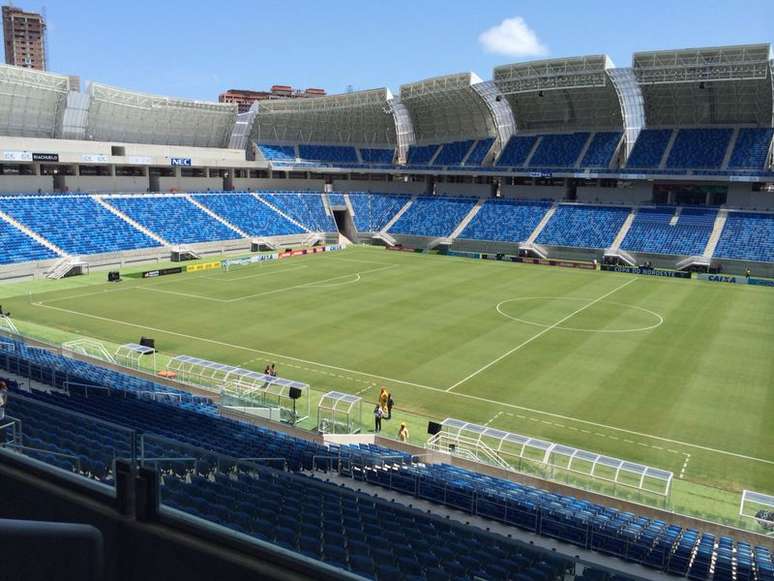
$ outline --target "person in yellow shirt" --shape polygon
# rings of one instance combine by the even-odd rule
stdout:
[[[398,437],[401,442],[407,442],[409,438],[409,432],[408,430],[405,422],[402,422],[399,429],[398,433]]]
[[[386,416],[388,412],[387,405],[389,397],[389,393],[384,386],[380,391],[379,400],[379,404],[382,409],[383,415]]]

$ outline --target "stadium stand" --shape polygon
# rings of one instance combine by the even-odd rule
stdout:
[[[734,131],[730,128],[686,128],[679,129],[665,167],[679,169],[720,169]]]
[[[774,261],[774,214],[756,213],[729,212],[726,222],[714,254],[717,258],[770,262]]]
[[[349,197],[355,213],[354,218],[355,226],[359,232],[377,232],[383,229],[389,221],[409,200],[409,196],[403,195],[351,193]]]
[[[494,142],[494,138],[489,138],[483,139],[477,141],[464,163],[467,166],[477,166],[481,165],[492,146]]]
[[[529,163],[529,167],[552,167],[571,168],[575,166],[582,151],[589,138],[589,132],[577,132],[570,134],[551,134],[543,135]]]
[[[639,210],[621,246],[624,250],[638,252],[674,255],[699,255],[703,253],[713,229],[717,211],[713,209],[683,209],[674,225],[670,224],[675,214],[675,208],[645,208]]]
[[[254,236],[279,236],[304,233],[304,230],[267,206],[250,194],[204,194],[193,196],[197,201],[243,231]]]
[[[543,229],[536,240],[537,244],[572,247],[589,248],[606,248],[610,246],[630,212],[629,208],[598,206],[566,205],[558,205],[556,212]]]
[[[302,159],[310,161],[316,161],[334,163],[341,163],[354,164],[358,163],[357,154],[354,147],[350,146],[318,145],[313,145],[303,144],[299,146],[299,154]]]
[[[760,170],[765,167],[771,147],[774,129],[770,128],[741,128],[738,135],[728,166],[729,169],[739,169]]]
[[[417,146],[414,145],[410,146],[408,151],[407,162],[408,165],[427,165],[433,158],[438,150],[439,146],[440,145],[435,144],[431,145]]]
[[[672,133],[672,129],[643,129],[640,133],[630,154],[626,165],[628,168],[647,169],[657,169],[659,166],[671,138]]]
[[[15,197],[0,197],[0,209],[69,254],[75,255],[104,253],[154,247],[159,246],[158,242],[133,227],[128,223],[98,204],[90,196],[75,196]]]
[[[618,132],[596,132],[593,137],[580,164],[581,168],[608,168],[610,164],[622,137],[622,133]]]
[[[441,145],[441,149],[433,163],[437,166],[447,166],[460,165],[473,145],[474,140],[465,140],[446,143]]]
[[[396,152],[392,149],[364,148],[360,148],[360,153],[363,164],[384,165],[392,165],[394,158]]]
[[[412,205],[397,221],[390,229],[390,233],[435,237],[447,237],[451,235],[455,228],[473,207],[478,199],[465,197],[451,198],[419,197]]]
[[[58,257],[55,253],[4,220],[0,220],[0,264],[10,264],[49,259]]]
[[[259,193],[260,196],[289,216],[303,225],[311,231],[318,232],[336,232],[337,230],[333,217],[326,214],[321,195],[320,193]]]
[[[527,136],[513,135],[510,139],[497,160],[496,165],[506,167],[522,167],[526,161],[538,138],[538,136],[533,135]]]
[[[549,208],[551,204],[546,202],[539,202],[503,199],[490,199],[485,202],[477,213],[459,236],[460,239],[470,239],[491,241],[520,242],[527,240]]]
[[[332,206],[346,206],[346,202],[343,194],[334,192],[327,194],[329,203]]]
[[[277,145],[259,144],[257,146],[264,158],[268,161],[294,161],[296,157],[295,148],[291,145]]]
[[[105,197],[107,202],[152,232],[174,244],[206,242],[237,239],[240,235],[189,202],[183,196],[155,196]]]

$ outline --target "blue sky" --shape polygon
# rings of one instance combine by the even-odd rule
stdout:
[[[397,94],[400,84],[453,72],[472,71],[487,80],[494,66],[528,59],[607,53],[618,66],[629,66],[633,51],[773,41],[771,0],[674,0],[626,1],[516,0],[504,1],[412,0],[404,3],[373,0],[243,0],[208,2],[165,0],[131,0],[127,2],[71,0],[16,1],[17,6],[37,10],[45,3],[49,24],[50,70],[132,89],[189,98],[214,100],[224,88],[267,88],[273,84],[290,84],[297,88],[320,87],[332,92],[387,86]]]

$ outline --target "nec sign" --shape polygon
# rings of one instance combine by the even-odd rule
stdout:
[[[188,167],[192,166],[192,158],[179,158],[171,157],[170,160],[170,166],[184,166]]]

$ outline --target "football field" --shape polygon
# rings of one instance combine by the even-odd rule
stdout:
[[[426,420],[453,417],[673,471],[683,490],[706,497],[699,505],[711,506],[714,488],[735,491],[746,488],[774,494],[774,289],[395,252],[374,248],[354,248],[341,252],[319,254],[223,271],[211,270],[143,280],[128,278],[117,284],[103,283],[104,273],[66,280],[3,286],[2,303],[22,328],[49,329],[53,339],[79,334],[111,343],[136,342],[141,335],[153,336],[162,354],[186,354],[258,370],[275,361],[281,376],[308,382],[317,393],[335,389],[361,395],[367,424],[380,386],[388,386],[396,402],[396,419],[408,419],[416,444],[425,440]],[[387,436],[398,429],[394,419]]]

